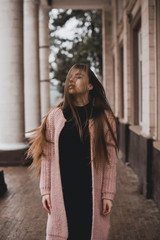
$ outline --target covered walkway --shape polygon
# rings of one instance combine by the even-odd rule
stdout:
[[[42,206],[38,180],[26,166],[10,167],[24,162],[24,153],[28,147],[27,136],[26,132],[39,126],[42,118],[50,108],[50,96],[49,92],[50,86],[48,57],[49,53],[49,31],[48,27],[49,17],[49,11],[53,8],[92,9],[102,8],[103,48],[103,83],[108,99],[119,122],[120,130],[120,148],[123,160],[118,162],[117,181],[117,190],[112,215],[112,226],[109,240],[160,240],[160,211],[157,207],[156,202],[160,208],[160,120],[160,70],[159,66],[160,60],[160,1],[140,0],[121,0],[117,1],[103,0],[60,0],[31,0],[16,0],[12,1],[4,0],[0,2],[0,30],[1,34],[0,43],[1,62],[0,67],[0,112],[1,116],[0,127],[0,164],[3,170],[8,191],[0,200],[0,240],[45,240],[45,234],[47,215]],[[137,175],[135,175],[130,167],[123,163],[128,161]],[[148,195],[155,200],[147,200]]]
[[[5,175],[5,180],[8,187],[8,191],[0,201],[0,240],[45,240],[45,232],[47,215],[45,211],[42,207],[39,189],[39,182],[33,172],[25,167],[21,166],[16,167],[3,167]],[[138,179],[130,167],[126,165],[120,160],[118,160],[117,171],[117,193],[115,198],[111,221],[112,221],[112,226],[109,240],[159,240],[160,232],[160,213],[156,205],[153,200],[147,200],[144,196],[139,194],[139,188]]]

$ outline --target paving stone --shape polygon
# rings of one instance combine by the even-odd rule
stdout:
[[[3,167],[6,182],[8,189],[7,193],[0,199],[0,240],[45,240],[46,223],[47,219],[47,214],[42,206],[39,188],[39,180],[37,177],[35,172],[30,170],[24,166],[20,166],[16,167]],[[111,217],[111,228],[109,238],[109,240],[160,240],[160,212],[153,200],[147,199],[139,193],[139,182],[137,177],[129,166],[125,165],[121,160],[118,160],[117,169],[117,192],[114,201]]]
[[[0,200],[0,240],[45,240],[45,233],[47,217],[47,213],[45,211],[42,206],[40,193],[39,188],[39,181],[34,172],[23,166],[19,166],[17,167],[3,167],[5,178],[6,184],[7,182],[8,191]]]
[[[146,199],[143,195],[141,195],[139,190],[140,188],[138,178],[131,168],[125,164],[120,160],[118,160],[117,171],[117,192],[114,201],[111,217],[111,229],[109,237],[109,240],[160,240],[160,212],[157,206],[154,201],[150,199]]]

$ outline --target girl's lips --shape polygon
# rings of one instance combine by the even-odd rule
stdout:
[[[74,88],[74,87],[75,86],[71,85],[68,87],[69,89]]]

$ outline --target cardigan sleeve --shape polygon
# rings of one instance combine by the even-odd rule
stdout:
[[[112,136],[109,130],[108,130],[105,137],[106,141],[106,145],[108,152],[108,156],[110,164],[109,167],[107,163],[104,166],[103,173],[102,192],[102,199],[108,199],[113,200],[116,192],[116,171],[117,157],[116,150],[114,146],[115,144]],[[109,121],[115,135],[115,137],[117,137],[116,128],[116,124],[114,119],[112,118],[108,118]],[[108,143],[110,144],[107,144]]]
[[[47,142],[44,144],[43,151],[45,155],[43,156],[42,157],[41,166],[40,183],[40,191],[41,195],[50,194],[51,178],[51,147],[52,143]],[[51,141],[51,133],[48,117],[46,123],[45,135],[47,140]]]

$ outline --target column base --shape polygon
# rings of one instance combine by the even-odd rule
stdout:
[[[3,170],[1,170],[0,173],[0,197],[4,195],[3,194],[7,191],[7,184],[5,183]]]
[[[23,144],[23,147],[20,147],[16,149],[14,148],[9,149],[7,148],[0,148],[0,166],[13,166],[22,165],[26,165],[26,161],[25,158],[27,149],[28,151],[28,146],[27,144]]]

